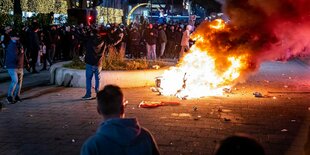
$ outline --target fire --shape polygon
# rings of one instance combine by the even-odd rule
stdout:
[[[194,45],[190,49],[190,50],[181,60],[176,67],[172,67],[168,70],[166,70],[162,76],[160,84],[160,91],[162,95],[169,96],[176,96],[180,98],[198,98],[208,96],[218,96],[223,95],[223,89],[226,88],[230,89],[236,81],[240,76],[242,71],[247,67],[247,61],[248,57],[246,54],[242,54],[235,56],[231,55],[225,55],[225,58],[221,52],[215,55],[210,53],[209,51],[211,47],[211,41],[205,36],[211,37],[213,33],[216,33],[216,31],[226,31],[224,22],[221,20],[216,20],[208,24],[210,29],[208,34],[197,33],[192,36],[196,41]],[[226,65],[219,65],[216,63],[220,62]]]

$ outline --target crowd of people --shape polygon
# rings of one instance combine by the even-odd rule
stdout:
[[[24,46],[26,56],[25,63],[29,64],[32,73],[37,73],[35,66],[43,64],[43,70],[46,70],[48,65],[52,65],[54,61],[66,60],[70,60],[78,56],[83,56],[85,53],[84,42],[85,38],[93,29],[97,29],[107,46],[115,47],[122,56],[129,58],[144,58],[153,60],[165,58],[178,59],[187,48],[189,41],[189,34],[193,28],[182,23],[174,24],[131,24],[127,26],[120,24],[110,24],[105,26],[87,25],[82,24],[78,25],[56,25],[40,26],[38,22],[34,20],[31,24],[25,26],[20,30],[18,30],[21,44]],[[2,49],[6,48],[9,42],[9,33],[16,30],[9,26],[8,26],[1,29],[1,39]],[[3,61],[5,58],[4,50],[2,50],[0,56]],[[4,67],[6,63],[2,62],[2,67]]]
[[[189,25],[169,25],[165,24],[159,25],[155,24],[139,25],[132,24],[126,27],[122,25],[113,24],[105,27],[92,25],[87,27],[82,24],[78,26],[58,26],[54,25],[41,28],[37,22],[33,21],[31,25],[23,27],[21,31],[18,32],[10,27],[5,27],[1,41],[2,46],[5,51],[5,66],[12,80],[8,90],[7,102],[12,103],[21,102],[20,93],[23,80],[23,71],[24,67],[33,73],[38,73],[37,67],[39,62],[44,64],[42,70],[46,70],[48,65],[52,65],[55,61],[66,60],[70,60],[76,57],[84,56],[86,65],[86,93],[83,99],[91,99],[92,77],[95,76],[95,87],[97,103],[97,111],[103,117],[103,121],[95,135],[91,136],[83,145],[81,149],[81,155],[108,154],[140,154],[155,155],[160,154],[157,144],[151,132],[139,125],[137,119],[133,118],[125,118],[125,109],[124,96],[120,87],[113,85],[107,85],[101,90],[99,90],[100,82],[101,58],[108,52],[107,47],[114,47],[121,56],[131,58],[145,58],[151,60],[166,58],[177,59],[181,57],[189,50],[190,42],[190,34],[193,28]],[[241,136],[233,136],[223,141],[217,151],[216,155],[233,154],[252,154],[263,155],[265,150],[254,140],[250,138]]]

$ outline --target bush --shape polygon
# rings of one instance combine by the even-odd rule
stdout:
[[[109,54],[105,57],[103,57],[102,62],[102,70],[136,70],[149,69],[162,67],[167,65],[163,62],[157,61],[149,61],[145,59],[126,60],[121,57],[120,56],[118,52],[113,48],[109,49]],[[71,63],[67,64],[64,65],[64,67],[75,69],[85,69],[85,63],[81,60],[77,58],[75,58]]]

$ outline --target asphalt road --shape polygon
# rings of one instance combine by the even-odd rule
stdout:
[[[173,97],[160,96],[147,88],[139,88],[123,89],[127,101],[126,112],[126,117],[137,117],[141,125],[149,129],[154,135],[162,154],[172,155],[177,154],[214,154],[216,145],[226,137],[238,133],[248,134],[261,143],[268,155],[280,155],[284,154],[297,155],[305,155],[305,150],[310,148],[310,70],[308,66],[298,61],[292,61],[287,63],[275,62],[264,63],[258,72],[252,75],[243,83],[236,85],[231,92],[219,97],[210,97],[198,99],[183,100]],[[95,100],[87,101],[80,100],[85,90],[81,88],[68,88],[52,86],[45,86],[32,89],[23,94],[24,102],[11,105],[7,105],[0,113],[0,154],[79,154],[80,147],[87,137],[94,133],[101,119],[97,113]],[[151,109],[137,107],[141,101],[173,101],[180,102],[180,106],[164,106]],[[253,92],[260,92],[265,97],[257,98],[253,96]]]

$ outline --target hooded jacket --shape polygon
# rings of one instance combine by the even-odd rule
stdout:
[[[23,68],[24,62],[24,51],[19,41],[14,42],[11,40],[8,45],[6,51],[7,49],[6,55],[6,59],[5,64],[8,69],[16,69]]]
[[[96,133],[96,134],[89,138],[83,145],[81,151],[81,155],[141,155],[155,155],[159,153],[157,146],[151,134],[145,129],[140,126],[135,118],[128,118],[124,119],[120,118],[114,118],[106,121],[101,124]]]

